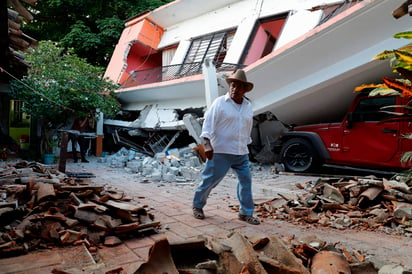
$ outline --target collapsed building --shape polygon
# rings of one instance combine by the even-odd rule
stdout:
[[[109,120],[105,120],[105,133],[107,138],[111,138],[115,145],[112,152],[116,152],[123,147],[153,157],[158,153],[167,153],[171,148],[180,149],[190,146],[194,150],[201,151],[202,140],[200,136],[203,119],[191,113],[180,115],[175,110],[171,111],[165,111],[161,114],[152,112],[152,108],[148,106],[149,110],[140,114],[139,118],[130,122]],[[278,143],[277,139],[281,134],[287,130],[287,126],[278,120],[270,113],[266,113],[255,116],[252,131],[252,141],[250,149],[252,160],[265,164],[272,164],[276,163],[278,158],[274,148]],[[172,123],[175,125],[165,129],[157,125],[162,124]],[[202,156],[200,160],[206,160]],[[108,145],[105,149],[110,149]]]
[[[255,124],[251,149],[253,158],[262,162],[273,162],[277,159],[272,150],[277,136],[286,127],[282,124],[305,124],[340,120],[354,97],[353,88],[361,84],[380,81],[381,77],[393,75],[390,66],[386,61],[371,60],[373,56],[386,49],[403,47],[407,42],[393,38],[393,34],[410,29],[409,18],[393,19],[392,11],[403,4],[403,0],[391,1],[372,0],[362,1],[267,1],[263,0],[189,1],[185,0],[172,2],[157,9],[136,16],[126,21],[124,29],[104,75],[121,87],[115,92],[122,105],[123,115],[104,122],[108,132],[114,137],[114,142],[145,153],[154,154],[172,147],[178,147],[184,136],[190,135],[198,143],[196,134],[185,134],[186,127],[198,125],[185,123],[183,117],[189,114],[200,124],[205,111],[216,97],[225,93],[227,89],[225,78],[238,68],[245,69],[249,81],[255,83],[255,89],[246,95],[252,102],[255,115]]]

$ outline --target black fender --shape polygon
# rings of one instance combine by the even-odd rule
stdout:
[[[310,141],[314,148],[318,153],[320,158],[325,159],[330,159],[330,155],[323,142],[319,135],[313,132],[309,132],[301,131],[297,132],[291,131],[289,131],[282,134],[282,139],[281,137],[282,143],[283,143],[292,138],[302,138],[307,140]]]

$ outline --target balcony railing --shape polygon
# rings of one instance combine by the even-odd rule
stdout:
[[[137,86],[145,84],[154,83],[178,79],[189,76],[201,74],[202,72],[202,62],[197,62],[195,63],[190,63],[174,65],[153,68],[135,71],[131,71],[128,78],[121,85],[124,87],[130,87]],[[236,69],[245,67],[245,65],[238,64],[222,63],[215,64],[217,73],[218,72],[226,71],[229,72],[235,71]]]

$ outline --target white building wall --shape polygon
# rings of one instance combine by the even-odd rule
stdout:
[[[290,0],[286,1],[282,0],[244,0],[227,6],[223,8],[207,13],[171,26],[164,26],[165,32],[159,45],[159,49],[165,47],[178,43],[179,45],[171,64],[178,64],[183,62],[190,43],[191,39],[215,32],[238,28],[226,57],[225,62],[234,63],[238,62],[255,24],[256,20],[267,17],[285,13],[290,11],[294,11],[286,23],[287,33],[292,29],[293,33],[286,35],[279,40],[277,48],[300,36],[315,26],[319,21],[321,15],[321,11],[311,12],[307,10],[315,6],[324,5],[330,3],[343,2],[334,0]]]
[[[154,101],[132,102],[128,102],[122,103],[122,109],[127,110],[140,110],[144,109],[148,105],[155,105],[159,108],[166,109],[178,109],[197,108],[201,108],[206,106],[205,95],[201,98],[197,97],[188,97],[182,100],[181,98],[168,100],[158,101],[152,100]],[[204,87],[204,83],[200,83],[199,88]]]
[[[249,9],[249,14],[246,14],[239,23],[234,37],[230,47],[225,58],[224,62],[229,63],[238,64],[241,57],[245,47],[249,39],[251,33],[254,27],[256,20],[259,19],[260,13],[264,0],[257,0],[253,8]]]
[[[319,22],[323,13],[320,11],[311,12],[306,10],[297,10],[291,12],[283,28],[280,36],[275,46],[274,50],[279,48],[291,41],[303,35],[307,32],[315,27]]]
[[[179,42],[183,40],[188,40],[211,33],[223,30],[235,28],[239,23],[239,22],[247,13],[248,9],[250,9],[249,1],[243,1],[239,3],[232,5],[226,7],[212,12],[206,13],[202,15],[169,27],[165,27],[165,32],[159,45],[159,48],[165,47]]]

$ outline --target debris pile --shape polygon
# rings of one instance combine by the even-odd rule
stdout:
[[[412,236],[412,202],[412,193],[409,184],[395,180],[368,178],[355,178],[349,179],[341,177],[339,178],[320,178],[316,183],[308,182],[304,185],[297,185],[299,189],[308,190],[304,194],[291,197],[279,194],[282,198],[276,198],[259,204],[257,210],[262,218],[275,218],[290,221],[294,223],[307,223],[341,229],[347,228],[365,230],[381,230],[391,234],[396,233],[407,236]]]
[[[124,168],[133,173],[137,173],[152,181],[192,181],[198,179],[200,171],[202,167],[202,163],[196,150],[198,146],[194,145],[178,149],[177,148],[171,149],[165,152],[156,153],[154,157],[151,157],[141,153],[123,148],[114,154],[107,157],[107,159],[103,158],[100,159],[101,162],[106,161],[111,167],[118,168]]]
[[[28,163],[24,161],[0,169],[0,257],[14,256],[39,248],[47,248],[57,245],[84,245],[92,252],[102,245],[111,246],[121,244],[121,238],[125,236],[134,236],[143,232],[156,232],[161,223],[154,221],[154,216],[146,210],[146,206],[136,206],[123,192],[106,189],[102,186],[98,186],[85,179],[70,177],[54,168],[44,166],[37,163]]]
[[[351,252],[337,247],[337,244],[329,244],[319,239],[314,235],[301,240],[291,239],[285,241],[275,236],[256,235],[246,236],[238,232],[234,232],[225,238],[206,237],[198,240],[170,245],[167,239],[162,239],[153,244],[150,250],[148,261],[140,265],[134,273],[260,273],[303,273],[379,273],[372,262],[367,262],[361,253],[355,250]]]

